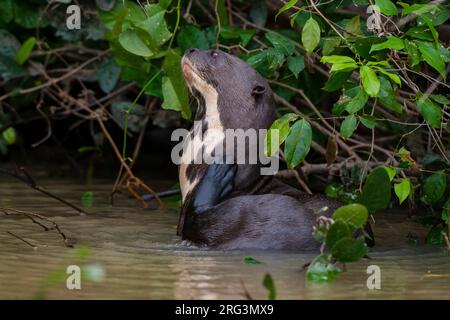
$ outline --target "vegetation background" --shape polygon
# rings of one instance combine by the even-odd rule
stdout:
[[[430,227],[427,243],[449,246],[449,161],[450,101],[447,77],[449,69],[450,15],[447,1],[327,0],[296,1],[172,0],[147,1],[97,0],[32,0],[26,1],[0,0],[0,156],[3,163],[34,165],[41,163],[59,163],[48,171],[61,175],[64,167],[89,181],[95,176],[117,171],[113,192],[126,190],[144,205],[143,193],[154,193],[151,181],[140,178],[145,170],[165,172],[162,176],[176,179],[176,168],[170,165],[170,133],[173,128],[190,126],[196,107],[190,100],[180,67],[181,56],[186,48],[219,49],[239,56],[269,80],[274,91],[279,118],[271,127],[280,130],[281,148],[280,156],[287,165],[279,176],[292,179],[306,192],[321,192],[349,203],[329,221],[320,220],[314,235],[328,247],[311,266],[309,276],[321,279],[339,272],[332,262],[351,262],[359,259],[367,253],[363,240],[351,238],[353,231],[362,227],[370,214],[393,205],[424,214],[417,221]],[[267,139],[267,153],[274,153],[280,148]],[[68,26],[77,24],[78,7],[80,28],[71,30]],[[2,169],[1,173],[18,174],[16,170]]]

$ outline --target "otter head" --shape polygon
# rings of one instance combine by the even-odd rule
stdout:
[[[209,108],[216,108],[220,115],[226,114],[235,121],[237,117],[241,116],[250,117],[249,112],[254,113],[262,113],[257,109],[266,110],[273,109],[273,95],[268,82],[251,67],[247,63],[236,57],[219,50],[201,50],[192,48],[187,50],[184,55],[181,63],[184,76],[189,88],[193,95],[200,99],[204,99],[207,115]]]

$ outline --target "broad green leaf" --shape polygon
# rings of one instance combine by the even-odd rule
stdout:
[[[297,0],[291,0],[287,2],[280,8],[275,16],[275,21],[279,15],[293,7],[299,1]]]
[[[147,33],[151,40],[151,45],[153,50],[156,50],[167,41],[171,38],[171,34],[168,29],[164,17],[166,11],[162,11],[148,17],[143,21],[136,25]]]
[[[361,123],[366,127],[370,129],[373,129],[375,127],[376,123],[376,118],[374,116],[364,115],[360,118]]]
[[[400,114],[404,111],[403,110],[402,106],[397,100],[390,81],[389,81],[382,76],[379,77],[380,83],[380,89],[378,95],[379,100],[383,106],[384,106],[388,109]]]
[[[440,51],[434,48],[431,44],[427,44],[423,42],[419,42],[418,45],[419,50],[421,53],[424,60],[431,66],[438,71],[441,76],[445,79],[446,79],[445,70],[445,62],[441,55],[440,56]]]
[[[437,95],[430,95],[431,99],[440,104],[446,105],[450,105],[450,99],[449,99],[444,96],[439,94]]]
[[[314,20],[311,16],[306,22],[302,30],[302,41],[303,45],[308,53],[312,53],[313,51],[317,46],[319,44],[321,35],[320,27],[316,20]]]
[[[13,34],[12,34],[5,30],[1,29],[0,30],[0,55],[3,56],[13,59],[15,59],[15,58],[20,47],[20,43]],[[1,64],[1,59],[0,62]]]
[[[270,157],[278,151],[279,147],[285,140],[289,133],[290,129],[290,122],[294,120],[299,116],[293,113],[289,113],[284,115],[280,118],[274,121],[274,122],[269,129],[265,138],[265,144],[266,148],[265,150],[265,154]]]
[[[268,299],[271,300],[275,300],[276,298],[276,291],[273,279],[269,273],[266,273],[263,280],[263,285],[268,291]]]
[[[345,30],[353,34],[358,35],[363,35],[362,31],[361,30],[361,22],[360,17],[361,16],[357,15],[352,18],[346,23]]]
[[[375,68],[385,75],[387,76],[393,81],[400,86],[401,85],[401,81],[400,77],[396,74],[391,72],[389,72],[382,68],[377,66],[374,66],[374,68]]]
[[[154,54],[153,53],[146,45],[143,40],[141,40],[137,34],[131,30],[127,30],[123,32],[122,32],[119,37],[119,42],[124,49],[133,54],[145,57],[149,57]]]
[[[14,15],[13,0],[1,0],[0,3],[0,21],[1,21],[7,24],[8,23],[13,19]]]
[[[425,13],[429,12],[437,8],[435,4],[412,4],[412,5],[405,7],[402,11],[402,15],[407,15],[413,13],[417,15],[421,15]]]
[[[443,207],[442,215],[441,216],[442,220],[443,220],[448,224],[450,223],[450,219],[449,221],[450,215],[450,197],[446,202]]]
[[[364,185],[361,193],[358,199],[358,203],[364,204],[371,214],[372,213],[378,210],[387,208],[388,205],[391,198],[391,184],[389,176],[387,172],[384,167],[376,167],[368,176]]]
[[[310,264],[307,271],[307,277],[308,281],[316,282],[320,283],[321,282],[329,282],[334,280],[343,271],[338,268],[335,264],[331,262],[327,255],[321,254],[314,259]]]
[[[357,120],[355,116],[356,115],[351,114],[346,117],[342,123],[340,129],[340,135],[345,139],[350,137],[356,129],[357,125]]]
[[[443,227],[439,226],[436,226],[432,227],[428,234],[426,238],[426,243],[428,244],[442,246],[446,244],[445,237],[444,239],[443,234],[446,230]]]
[[[332,92],[337,90],[341,88],[346,81],[350,76],[351,72],[344,71],[342,72],[337,72],[331,73],[331,74],[324,87],[324,91]]]
[[[228,18],[228,11],[226,7],[226,0],[215,0],[218,2],[215,2],[215,7],[217,12],[218,18],[219,21],[221,26],[228,26],[229,23]]]
[[[394,190],[399,200],[399,203],[402,204],[410,194],[412,189],[412,186],[410,180],[407,178],[405,178],[399,183],[394,184]]]
[[[335,244],[341,239],[347,237],[351,237],[351,232],[346,222],[340,220],[336,220],[331,226],[327,233],[326,238],[326,242],[325,242],[328,248],[328,249],[332,249]]]
[[[404,40],[405,48],[408,54],[408,62],[411,67],[413,67],[420,63],[421,59],[421,55],[420,54],[417,46],[414,42],[406,40]]]
[[[367,66],[362,66],[360,69],[360,73],[363,86],[368,95],[372,97],[376,97],[380,89],[380,81],[377,76],[374,70]]]
[[[4,140],[5,140],[7,144],[12,145],[16,142],[17,138],[17,135],[15,130],[13,127],[9,127],[9,128],[2,132],[2,136]]]
[[[426,178],[422,186],[421,191],[421,200],[425,203],[430,205],[436,203],[444,195],[446,188],[447,184],[446,175],[442,172],[438,172],[433,174]]]
[[[289,69],[296,78],[298,78],[298,74],[305,68],[304,59],[304,57],[302,56],[291,56],[287,58],[287,65]]]
[[[335,244],[331,251],[333,257],[340,262],[346,263],[349,262],[354,262],[359,260],[364,257],[367,253],[367,247],[363,240],[353,239],[349,237],[340,240]]]
[[[356,228],[362,228],[366,222],[368,218],[368,212],[367,208],[363,205],[356,203],[352,203],[354,204],[349,204],[341,207],[336,210],[332,216],[333,220],[337,221],[341,221],[351,225],[351,227]]]
[[[103,92],[108,93],[112,91],[116,85],[120,77],[121,67],[112,59],[107,59],[100,64],[97,70],[97,76],[100,88]]]
[[[162,88],[164,100],[162,107],[166,109],[180,110],[182,115],[186,119],[190,119],[191,115],[191,110],[189,104],[189,99],[188,90],[183,77],[181,67],[181,56],[171,49],[166,54],[162,68],[166,75],[163,79]]]
[[[15,59],[18,64],[21,65],[27,60],[33,49],[36,43],[36,38],[34,37],[30,37],[23,43],[16,55]]]
[[[442,108],[429,99],[422,96],[417,100],[417,104],[419,108],[421,114],[429,125],[430,125],[434,128],[439,128],[441,127],[442,115]]]
[[[273,46],[276,49],[280,51],[286,56],[288,56],[292,54],[295,49],[294,44],[290,39],[278,33],[274,32],[267,32],[265,36]]]
[[[352,63],[356,64],[356,62],[353,58],[346,56],[334,55],[330,55],[332,56],[323,56],[320,61],[320,62],[324,63],[337,64]]]
[[[187,25],[181,29],[177,36],[177,42],[179,47],[184,51],[190,48],[196,48],[204,50],[209,49],[210,45],[206,36],[205,32],[196,27],[192,25]]]
[[[402,50],[404,47],[404,43],[402,39],[392,36],[388,37],[386,41],[381,43],[373,44],[370,50],[370,52],[386,49]]]
[[[377,5],[380,10],[380,12],[384,14],[389,16],[391,15],[395,15],[398,13],[397,8],[393,2],[389,0],[375,0],[375,4]]]
[[[255,24],[260,27],[264,27],[265,26],[267,21],[268,11],[267,5],[265,0],[255,0],[251,6],[250,11],[250,17]]]
[[[352,114],[356,113],[363,108],[366,104],[368,100],[368,96],[365,91],[361,88],[359,88],[358,93],[355,97],[348,102],[346,104],[345,109],[348,113]]]
[[[284,151],[287,164],[289,168],[294,168],[300,164],[305,158],[309,152],[311,146],[312,140],[312,130],[310,124],[304,119],[295,122],[290,131],[286,139]]]
[[[341,43],[341,39],[337,37],[333,37],[331,38],[323,38],[323,47],[322,52],[324,56],[327,56],[334,51],[335,48]]]
[[[389,180],[392,182],[397,173],[395,169],[391,167],[387,166],[384,166],[384,168],[386,171],[389,177]]]

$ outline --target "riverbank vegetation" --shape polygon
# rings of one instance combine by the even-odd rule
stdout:
[[[450,201],[449,172],[450,92],[447,78],[449,69],[450,12],[445,1],[344,0],[340,1],[286,1],[174,0],[142,1],[98,0],[94,1],[38,0],[23,2],[0,0],[0,153],[3,161],[19,162],[29,150],[49,145],[65,152],[69,163],[89,179],[95,175],[95,168],[112,159],[119,164],[111,193],[125,191],[137,199],[137,205],[147,205],[142,195],[150,193],[163,206],[150,181],[145,182],[133,171],[141,153],[153,153],[142,145],[149,128],[189,126],[195,112],[195,104],[191,102],[181,73],[180,60],[185,49],[192,47],[203,49],[217,48],[239,56],[268,79],[273,89],[279,118],[271,127],[279,130],[281,145],[274,145],[268,138],[266,152],[271,155],[281,148],[280,156],[287,165],[279,176],[292,179],[306,192],[325,192],[327,196],[343,200],[347,205],[335,212],[332,220],[320,219],[314,233],[318,241],[323,242],[323,251],[309,267],[308,278],[328,280],[340,271],[335,262],[347,263],[358,260],[368,253],[363,240],[352,236],[369,219],[376,219],[376,212],[391,207],[401,208],[418,215],[417,221],[430,227],[426,243],[449,247],[449,223]]]

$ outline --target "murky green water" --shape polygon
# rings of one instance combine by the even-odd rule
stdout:
[[[253,298],[266,298],[266,292],[262,285],[264,273],[270,272],[275,282],[279,299],[351,299],[378,298],[397,299],[404,298],[415,299],[419,298],[448,299],[450,287],[450,253],[444,248],[438,248],[421,244],[413,246],[407,244],[408,233],[423,240],[425,229],[406,219],[403,214],[385,213],[376,216],[375,233],[378,245],[370,252],[371,259],[348,265],[347,271],[334,283],[319,286],[307,284],[302,266],[314,257],[310,254],[275,252],[226,252],[202,250],[185,246],[175,234],[178,213],[176,209],[158,210],[137,209],[135,202],[123,196],[119,197],[115,207],[109,206],[108,196],[111,186],[111,182],[97,182],[92,188],[67,181],[41,181],[48,189],[77,204],[85,191],[94,191],[94,206],[87,209],[89,215],[81,216],[57,202],[21,184],[9,181],[3,177],[0,183],[0,207],[28,210],[51,217],[69,237],[77,240],[76,247],[87,245],[92,252],[85,262],[79,262],[74,256],[78,249],[65,248],[59,235],[53,231],[46,232],[26,218],[6,216],[0,213],[0,298],[34,298],[46,285],[51,274],[64,272],[68,265],[78,263],[82,268],[94,265],[105,273],[101,282],[82,281],[82,290],[67,290],[65,280],[58,281],[44,290],[47,299],[112,298],[164,299],[245,299],[244,286]],[[374,264],[381,268],[381,290],[367,290],[367,266]],[[247,265],[243,263],[244,256],[250,256],[264,263],[255,265]],[[38,248],[36,250],[10,234],[21,237]]]

